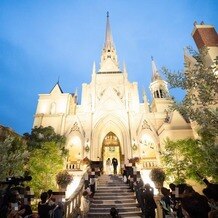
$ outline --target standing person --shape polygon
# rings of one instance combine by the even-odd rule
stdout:
[[[117,174],[117,172],[118,160],[115,158],[113,158],[112,161],[114,172],[114,174]]]
[[[43,192],[40,197],[41,199],[41,200],[38,205],[38,214],[40,218],[50,218],[50,213],[48,213],[56,207],[56,205],[55,204],[51,205],[50,206],[48,200],[47,202],[48,198],[48,194],[47,192]]]
[[[149,185],[151,184],[145,184],[144,189],[142,195],[142,207],[143,217],[146,218],[155,218],[155,209],[157,208],[156,204],[154,200],[153,188]]]
[[[171,217],[171,206],[170,208],[171,204],[170,195],[170,190],[164,187],[161,188],[161,192],[163,196],[162,198],[161,196],[161,200],[160,202],[163,212],[163,218]]]
[[[111,161],[109,157],[106,162],[106,174],[111,174]]]

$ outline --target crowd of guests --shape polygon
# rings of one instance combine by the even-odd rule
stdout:
[[[203,190],[203,195],[196,192],[191,186],[186,184],[182,184],[176,185],[172,183],[169,185],[169,189],[165,187],[161,187],[161,194],[159,202],[162,209],[163,217],[166,218],[218,218],[218,184],[213,184],[204,179],[206,186]],[[154,199],[154,191],[152,187],[148,184],[144,184],[142,180],[139,172],[137,172],[135,166],[131,167],[124,167],[123,174],[123,179],[130,187],[135,192],[137,201],[142,212],[142,217],[149,218],[155,218],[155,210],[157,207],[156,203]]]
[[[142,212],[142,217],[147,218],[155,218],[155,211],[157,207],[157,203],[159,203],[162,209],[163,218],[218,218],[218,184],[212,184],[205,179],[203,180],[206,186],[202,191],[203,195],[200,194],[193,189],[190,185],[184,184],[174,185],[176,184],[170,183],[169,188],[163,187],[161,189],[161,194],[160,199],[155,201],[154,191],[150,184],[144,184],[139,171],[138,172],[134,166],[126,166],[122,169],[123,181],[129,185],[131,190],[135,192],[136,198],[139,206]],[[34,217],[30,204],[31,198],[27,193],[31,190],[27,188],[22,196],[17,189],[11,191],[14,197],[14,204],[9,204],[5,213],[7,218],[23,218]],[[62,218],[64,215],[64,211],[63,204],[54,197],[52,190],[48,190],[47,192],[43,192],[40,197],[40,201],[38,204],[38,217],[47,218]],[[101,174],[100,169],[93,169],[88,170],[85,175],[85,188],[82,194],[80,208],[79,217],[84,218],[87,216],[91,202],[97,189],[97,184],[98,178]],[[110,211],[111,218],[119,217],[118,213],[119,211],[113,206]]]
[[[24,218],[33,217],[33,213],[32,211],[30,201],[31,203],[30,188],[28,187],[25,188],[21,187],[14,187],[12,188],[8,187],[2,197],[0,203],[0,217],[13,218]]]
[[[48,190],[47,192],[42,192],[40,197],[41,201],[38,204],[38,216],[44,218],[62,218],[64,214],[64,210],[63,205],[61,201],[56,202],[56,199],[53,194],[52,190]]]

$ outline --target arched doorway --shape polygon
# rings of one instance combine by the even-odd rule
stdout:
[[[106,161],[109,157],[112,161],[112,158],[116,158],[118,161],[117,173],[119,174],[120,172],[121,154],[120,147],[120,143],[118,138],[113,132],[109,132],[105,137],[102,144],[102,151],[103,169],[104,173],[105,173],[106,165]],[[113,173],[113,170],[112,171]]]

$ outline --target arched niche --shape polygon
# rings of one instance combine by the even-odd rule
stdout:
[[[159,143],[157,138],[153,133],[153,132],[147,129],[146,130],[142,130],[138,137],[138,141],[140,157],[143,158],[149,159],[150,158],[157,158],[158,154],[158,149],[159,151],[158,144]]]
[[[74,133],[76,134],[72,134],[69,136],[66,144],[68,145],[66,147],[69,151],[68,162],[71,162],[81,160],[83,157],[83,141],[80,135],[81,134]]]

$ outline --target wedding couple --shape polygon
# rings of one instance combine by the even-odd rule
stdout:
[[[112,167],[113,165],[113,170],[114,174],[118,174],[117,173],[118,160],[114,157],[111,162],[110,158],[107,159],[106,164],[106,174],[112,174]]]

